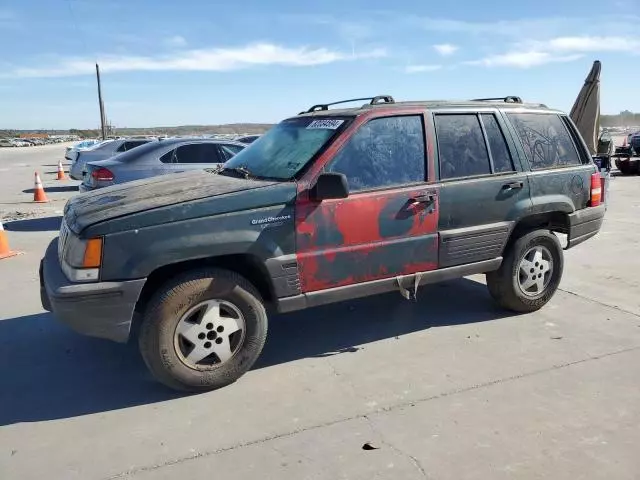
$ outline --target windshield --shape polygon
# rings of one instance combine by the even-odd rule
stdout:
[[[288,180],[292,178],[340,131],[346,127],[349,119],[333,117],[329,118],[308,117],[290,119],[279,123],[223,165],[225,169],[244,168],[253,176],[281,180]]]

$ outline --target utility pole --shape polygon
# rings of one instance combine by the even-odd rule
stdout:
[[[96,62],[96,72],[97,78],[98,94],[99,106],[100,110],[101,126],[102,139],[105,140],[106,138],[105,115],[104,111],[104,107],[101,90],[101,85],[99,67]]]

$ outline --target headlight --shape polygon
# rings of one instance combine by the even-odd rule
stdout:
[[[98,279],[99,275],[99,268],[101,265],[103,240],[100,238],[82,239],[72,234],[68,236],[64,248],[64,252],[63,259],[61,263],[62,270],[70,281],[75,282],[94,281]]]

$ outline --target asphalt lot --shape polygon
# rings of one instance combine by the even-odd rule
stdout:
[[[150,379],[134,344],[122,345],[76,335],[40,308],[37,267],[47,242],[57,234],[62,208],[77,181],[56,182],[54,173],[65,148],[58,146],[0,150],[0,213],[12,248],[25,254],[0,261],[0,479],[165,479],[174,478],[273,479],[538,479],[637,479],[640,468],[640,388],[640,254],[640,177],[613,177],[611,201],[603,230],[597,237],[567,252],[564,279],[553,301],[538,313],[516,316],[494,307],[480,276],[423,288],[415,304],[393,294],[271,318],[269,339],[258,365],[236,384],[213,393],[185,396],[170,392]],[[31,204],[34,170],[41,172],[50,204]]]

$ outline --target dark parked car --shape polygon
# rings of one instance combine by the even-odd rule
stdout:
[[[162,140],[148,143],[105,160],[86,163],[83,178],[83,182],[78,189],[83,192],[145,178],[172,173],[215,167],[229,160],[237,153],[246,147],[243,143],[229,141],[189,139],[182,139]]]
[[[563,248],[555,232],[566,234],[569,249],[598,234],[605,214],[599,173],[577,128],[564,113],[512,97],[499,101],[395,103],[390,96],[376,97],[360,108],[329,109],[329,105],[318,105],[273,127],[263,138],[228,161],[222,169],[167,175],[78,195],[66,204],[59,237],[51,242],[42,261],[40,273],[42,306],[81,333],[122,342],[128,341],[133,320],[141,319],[139,343],[143,358],[156,379],[175,389],[198,391],[222,387],[240,378],[259,357],[267,336],[268,310],[287,312],[396,290],[409,299],[425,284],[484,272],[489,292],[500,306],[518,313],[541,309],[555,294],[563,275]]]
[[[619,171],[624,175],[640,174],[640,159],[636,157],[640,156],[640,132],[636,132],[628,134],[623,145],[615,148],[615,164]]]

